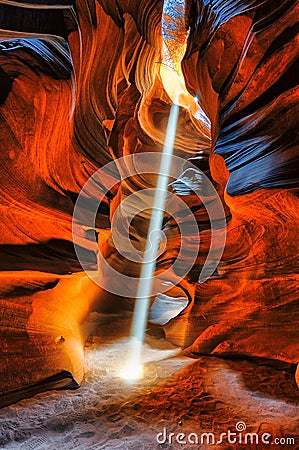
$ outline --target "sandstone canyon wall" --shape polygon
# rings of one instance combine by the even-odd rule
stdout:
[[[104,292],[83,273],[72,243],[72,214],[78,195],[85,183],[96,170],[123,156],[145,152],[161,153],[172,100],[161,76],[163,57],[161,25],[163,2],[151,0],[132,1],[88,0],[36,1],[1,2],[0,78],[1,82],[0,128],[1,150],[1,335],[1,394],[24,388],[59,373],[78,383],[82,380],[84,340],[77,327],[101,296],[117,308],[133,308],[133,298],[119,298]],[[297,168],[298,122],[297,57],[298,5],[296,1],[228,0],[189,0],[183,8],[169,1],[173,15],[167,16],[170,47],[188,35],[188,40],[181,68],[190,98],[196,97],[202,111],[202,116],[194,116],[192,108],[180,107],[174,155],[190,161],[211,180],[223,204],[226,218],[226,242],[222,258],[213,276],[203,283],[196,281],[209,251],[211,233],[207,210],[194,194],[201,184],[195,172],[181,173],[170,187],[177,199],[172,205],[177,221],[165,214],[164,228],[167,244],[156,265],[158,279],[176,260],[181,243],[177,223],[189,224],[189,210],[199,225],[200,242],[198,255],[189,273],[166,293],[171,297],[186,297],[188,307],[163,327],[168,340],[196,355],[210,353],[225,356],[257,356],[297,363],[299,359],[298,332],[298,181]],[[140,262],[132,263],[114,246],[109,230],[114,211],[130,194],[155,186],[156,177],[142,174],[123,180],[116,172],[114,189],[105,192],[105,179],[96,188],[106,193],[97,213],[96,226],[99,230],[99,246],[106,261],[124,275],[139,277]],[[145,209],[131,222],[130,235],[135,248],[143,250],[150,217]],[[80,253],[90,271],[97,271],[96,251],[90,240],[91,231],[85,233]],[[127,218],[123,210],[115,222],[120,234]],[[85,200],[91,202],[97,192],[89,192]],[[118,282],[107,277],[105,287]]]

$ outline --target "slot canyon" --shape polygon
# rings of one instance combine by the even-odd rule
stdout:
[[[298,182],[298,1],[287,0],[0,0],[0,195],[1,199],[0,320],[0,449],[109,449],[232,448],[299,448],[299,391]],[[132,382],[119,376],[132,348],[133,322],[141,330],[140,353],[143,375]],[[156,250],[151,262],[152,276],[142,277],[147,249]],[[138,302],[146,306],[142,320],[136,313]],[[157,188],[164,182],[167,190]]]

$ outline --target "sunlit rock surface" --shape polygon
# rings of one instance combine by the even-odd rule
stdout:
[[[84,338],[77,327],[92,308],[132,309],[134,301],[106,295],[83,274],[72,244],[72,213],[78,195],[85,182],[100,167],[121,156],[142,152],[161,152],[172,99],[163,82],[161,64],[165,62],[161,34],[162,1],[77,1],[46,2],[36,0],[34,5],[25,2],[1,3],[0,45],[1,233],[1,385],[2,394],[31,385],[59,373],[65,374],[66,385],[72,377],[79,384],[82,376]],[[191,190],[199,181],[196,172],[184,172],[171,183],[171,190],[190,207],[200,229],[200,244],[198,258],[189,274],[168,295],[189,300],[188,307],[164,326],[166,337],[193,354],[248,355],[278,359],[291,363],[298,363],[298,208],[296,190],[298,186],[296,145],[298,141],[296,74],[298,4],[294,1],[220,0],[208,2],[191,0],[180,10],[171,2],[163,24],[174,32],[168,36],[170,50],[185,28],[189,30],[182,70],[190,98],[197,97],[190,108],[180,108],[175,154],[189,160],[211,179],[223,202],[227,220],[226,243],[222,259],[214,276],[204,283],[196,282],[210,247],[209,214]],[[104,257],[115,268],[126,275],[138,276],[141,267],[118,253],[107,230],[118,205],[133,192],[155,186],[156,177],[143,175],[119,182],[107,194],[98,211],[96,226],[99,230],[99,246]],[[180,244],[177,223],[171,218],[165,217],[166,248],[157,261],[157,273],[161,274],[176,259]],[[136,248],[144,248],[150,215],[146,210],[138,214],[131,225],[130,234]],[[97,256],[90,244],[90,230],[82,244],[82,252],[90,270],[97,270]],[[182,209],[178,211],[181,222],[188,223],[189,219]],[[126,218],[119,214],[117,227],[121,230]],[[105,279],[107,288],[118,280]],[[200,105],[200,113],[195,114],[196,102]],[[98,193],[90,192],[90,199]]]
[[[231,219],[228,225],[225,251],[218,269],[218,279],[211,279],[204,284],[197,285],[194,303],[180,320],[185,324],[184,336],[180,336],[180,323],[170,323],[167,327],[167,335],[188,345],[196,353],[238,354],[265,355],[294,362],[298,361],[298,246],[296,237],[298,229],[298,202],[295,188],[299,185],[296,172],[298,135],[294,118],[298,109],[296,83],[296,38],[298,6],[294,1],[279,1],[274,6],[269,2],[229,2],[194,3],[189,10],[190,30],[189,44],[183,66],[188,86],[191,92],[200,96],[202,106],[212,121],[212,146],[210,160],[211,175],[225,189],[224,200],[231,213]]]

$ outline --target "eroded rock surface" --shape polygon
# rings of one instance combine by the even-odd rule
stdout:
[[[77,197],[86,181],[97,169],[122,156],[144,152],[161,153],[172,99],[160,72],[164,62],[161,27],[162,3],[154,0],[130,1],[62,1],[58,3],[37,1],[34,8],[25,2],[1,3],[0,61],[1,211],[1,286],[2,392],[16,389],[63,371],[68,371],[81,382],[83,341],[76,327],[96,302],[105,297],[113,307],[133,308],[133,300],[105,296],[101,290],[76,272],[82,271],[72,244],[72,213]],[[181,9],[170,1],[169,12],[170,48],[187,28],[189,35],[185,54],[181,67],[190,98],[196,96],[202,112],[194,115],[194,105],[186,109],[187,95],[180,109],[174,155],[190,161],[209,177],[222,201],[227,220],[226,241],[223,256],[213,277],[203,283],[196,282],[209,250],[211,235],[208,213],[191,188],[198,183],[197,171],[180,174],[169,189],[186,204],[172,202],[178,221],[188,225],[190,208],[199,226],[200,236],[199,254],[190,272],[170,294],[188,299],[188,307],[164,326],[167,339],[195,354],[248,355],[278,359],[292,363],[298,363],[298,209],[296,191],[298,186],[296,146],[298,142],[296,72],[298,3],[292,0],[267,1],[251,0],[210,1],[191,0]],[[149,174],[122,180],[116,175],[114,188],[107,193],[99,208],[95,226],[100,230],[99,246],[107,262],[120,272],[130,276],[139,276],[140,265],[119,254],[108,231],[116,209],[130,194],[155,186],[156,178]],[[168,243],[157,261],[157,274],[161,275],[177,259],[180,243],[177,221],[166,215],[163,229]],[[150,218],[148,209],[136,214],[129,231],[136,248],[143,250]],[[81,244],[84,258],[90,270],[97,270],[97,257],[87,232]],[[127,218],[121,210],[117,224],[120,233]],[[106,278],[107,289],[118,281]],[[99,194],[95,191],[88,194],[87,201]]]

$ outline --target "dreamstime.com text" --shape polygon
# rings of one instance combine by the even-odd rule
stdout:
[[[183,432],[175,433],[170,431],[165,427],[162,432],[158,433],[156,437],[158,444],[162,444],[201,445],[208,445],[235,444],[241,444],[248,445],[252,444],[261,445],[280,445],[290,446],[295,444],[295,438],[290,436],[280,437],[274,437],[268,432],[259,433],[249,432],[246,431],[246,423],[241,421],[236,423],[234,430],[229,429],[225,432],[218,434],[208,431],[210,432],[194,433],[196,432],[184,433]]]

